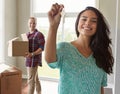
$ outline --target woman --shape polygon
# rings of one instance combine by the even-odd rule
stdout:
[[[107,86],[107,74],[108,74],[112,73],[113,69],[113,59],[112,52],[110,47],[111,41],[109,38],[109,34],[110,32],[108,27],[103,16],[96,8],[92,7],[88,7],[84,10],[80,12],[77,18],[75,26],[77,37],[77,39],[73,41],[69,42],[63,42],[59,43],[56,48],[56,43],[57,31],[61,18],[61,12],[64,7],[63,5],[60,5],[56,3],[52,5],[51,9],[48,13],[49,22],[50,24],[48,36],[46,43],[45,50],[45,58],[48,63],[49,66],[53,68],[59,68],[60,70],[60,77],[59,90],[59,94],[104,94],[104,86]]]

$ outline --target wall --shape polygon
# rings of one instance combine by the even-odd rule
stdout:
[[[9,65],[16,65],[16,58],[11,58],[7,56],[7,54],[8,40],[9,40],[17,36],[17,18],[16,14],[17,16],[16,12],[17,14],[16,10],[17,12],[16,7],[16,0],[4,0],[4,12],[5,10],[4,15],[4,22],[5,20],[4,25],[4,32],[5,40],[4,38],[5,41],[4,46],[3,46],[5,50],[4,52],[6,53],[4,55],[5,59],[5,63]]]
[[[114,57],[115,55],[115,39],[116,25],[116,16],[115,18],[116,12],[116,8],[113,6],[116,6],[116,0],[110,0],[112,1],[108,0],[99,0],[99,8],[107,20],[110,26],[112,32],[111,33],[112,43],[114,45],[112,45]],[[111,76],[108,75],[110,79],[109,78],[109,83],[112,84],[114,83],[114,75],[109,75]]]
[[[119,94],[120,92],[120,88],[119,90],[120,84],[120,0],[98,0],[100,1],[99,4],[99,8],[103,13],[106,17],[110,25],[112,33],[111,34],[113,45],[113,51],[115,59],[114,70],[114,74],[109,76],[110,80],[109,78],[109,83],[111,83],[113,88],[113,94]]]
[[[18,0],[17,3],[17,12],[18,18],[17,17],[18,25],[17,31],[18,29],[18,33],[19,37],[22,33],[24,33],[28,32],[28,24],[27,26],[28,19],[30,16],[30,0]],[[25,59],[24,61],[25,58],[24,57],[20,57],[18,58],[17,59],[17,66],[23,71],[23,75],[27,75],[26,74]]]
[[[115,57],[116,61],[115,64],[116,62],[115,67],[115,71],[114,82],[115,80],[114,85],[115,83],[114,90],[114,94],[120,94],[120,0],[117,0],[117,6],[116,4],[117,10],[117,12],[116,17],[117,15],[116,22],[116,42],[115,40],[116,46],[115,55],[116,59]]]
[[[0,35],[4,35],[4,1],[2,0],[0,0],[0,14],[1,12],[0,17]],[[4,38],[2,37],[0,37],[0,44],[1,42],[0,47],[0,54],[1,52],[0,59],[0,63],[5,62],[4,59],[5,61],[4,56],[4,46],[3,48],[4,42]]]

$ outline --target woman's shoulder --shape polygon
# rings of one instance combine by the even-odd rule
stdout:
[[[70,43],[72,42],[60,42],[57,44],[57,48],[60,49],[64,49],[68,50],[73,48],[72,44]]]

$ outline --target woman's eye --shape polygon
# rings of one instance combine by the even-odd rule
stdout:
[[[86,21],[88,19],[81,19],[82,21]]]
[[[96,18],[92,18],[94,19],[91,19],[91,22],[97,23],[97,19]]]
[[[97,23],[97,20],[91,20],[92,22]]]

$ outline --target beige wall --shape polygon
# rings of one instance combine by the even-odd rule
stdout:
[[[112,31],[111,35],[113,43],[113,50],[115,59],[114,70],[114,74],[111,76],[109,76],[109,82],[113,84],[113,94],[120,94],[120,87],[119,89],[120,85],[120,0],[98,0],[100,1],[99,6],[100,9],[107,18],[109,23],[110,23],[110,26]]]
[[[7,56],[7,52],[8,40],[9,40],[17,36],[17,31],[16,33],[17,29],[17,16],[16,15],[17,11],[16,6],[16,0],[4,0],[4,8],[5,12],[4,17],[5,15],[4,20],[4,27],[5,33],[4,31],[5,40],[4,38],[5,42],[4,44],[5,52],[5,62],[10,65],[14,64],[15,66],[16,64],[16,58],[10,58]]]
[[[111,35],[113,46],[112,45],[114,55],[115,57],[115,48],[116,50],[115,43],[115,39],[116,25],[116,7],[115,9],[116,4],[116,0],[99,0],[99,8],[104,15],[108,22],[110,26],[112,33],[111,31]],[[114,75],[110,75],[109,78],[108,82],[109,80],[109,83],[113,84],[114,82]]]
[[[17,6],[18,12],[17,13],[18,19],[17,17],[18,25],[18,30],[17,28],[18,32],[18,36],[20,36],[20,34],[28,32],[27,22],[29,17],[30,17],[30,0],[18,0],[17,2]],[[22,57],[18,57],[20,58],[17,58],[17,65],[23,72],[23,74],[26,74],[25,60],[24,59],[26,58]]]
[[[115,69],[114,76],[115,74],[114,79],[114,94],[120,94],[120,0],[117,0],[117,6],[116,4],[117,8],[117,13],[116,17],[117,15],[116,22],[116,32],[115,35],[116,33],[115,40],[116,40],[115,43]]]

